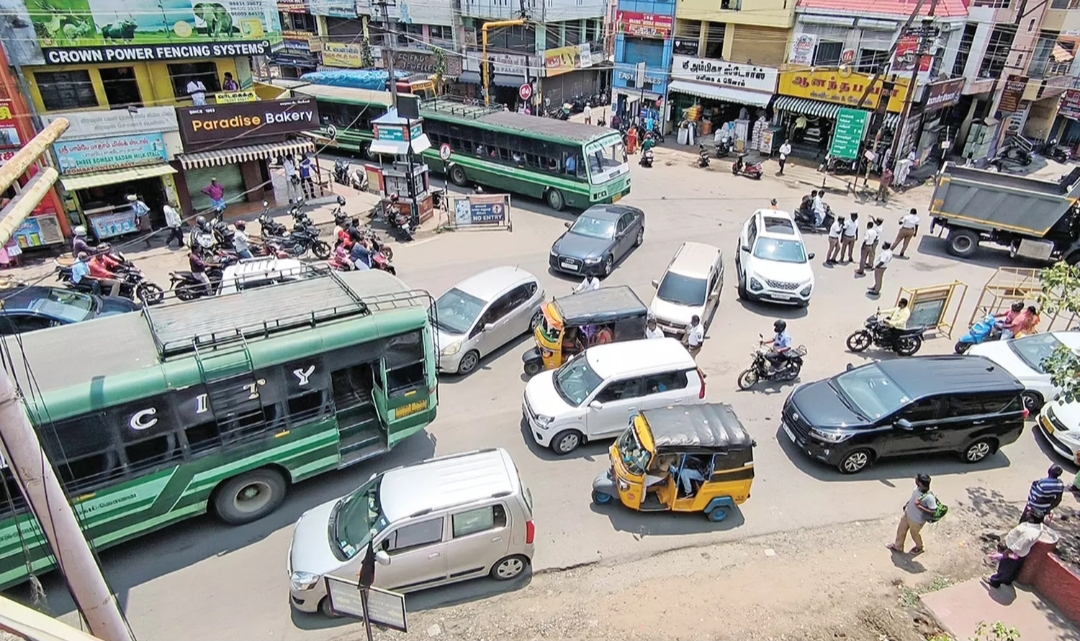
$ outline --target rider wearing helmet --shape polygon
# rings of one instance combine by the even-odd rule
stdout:
[[[80,252],[85,252],[89,257],[95,253],[93,248],[88,244],[86,237],[87,232],[85,227],[80,225],[73,229],[74,236],[72,242],[72,252],[73,256],[78,256]]]
[[[245,231],[246,227],[246,223],[242,220],[235,222],[232,241],[234,249],[239,257],[245,259],[253,258],[250,241]]]
[[[776,320],[774,323],[774,337],[764,344],[772,346],[770,350],[765,356],[773,368],[779,367],[786,358],[786,353],[791,349],[792,339],[790,335],[786,332],[787,325],[784,320]]]

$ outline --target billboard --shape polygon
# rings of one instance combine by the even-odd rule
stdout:
[[[213,143],[231,140],[242,141],[235,144],[243,144],[255,138],[307,131],[318,131],[320,127],[318,112],[314,98],[295,98],[283,100],[266,100],[255,102],[197,106],[177,109],[180,131],[186,148],[203,146]]]
[[[281,30],[275,3],[268,0],[218,0],[212,3],[193,0],[159,0],[155,2],[127,0],[27,0],[29,15],[46,65],[170,60],[261,55],[270,54],[270,45],[281,41]]]
[[[64,176],[122,169],[149,164],[158,164],[167,162],[167,153],[162,133],[146,133],[134,135],[55,143],[54,147],[60,171]]]

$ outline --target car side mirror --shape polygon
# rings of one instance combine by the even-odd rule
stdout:
[[[658,288],[659,284],[659,281],[655,279],[651,281],[651,283],[654,288]]]
[[[596,410],[601,410],[603,409],[603,405],[604,404],[599,401],[593,400],[589,405],[590,408]]]
[[[569,229],[571,226],[571,222],[568,221],[564,223],[564,226]]]
[[[388,553],[384,550],[378,550],[375,554],[375,561],[381,565],[388,565],[391,563],[391,559]]]
[[[906,419],[901,418],[893,424],[898,428],[907,431],[912,431],[913,427],[910,421]]]
[[[493,330],[495,326],[491,323],[485,323],[483,326],[482,331],[489,331]]]
[[[815,258],[815,254],[813,253],[809,253],[808,256],[808,260],[812,260]]]

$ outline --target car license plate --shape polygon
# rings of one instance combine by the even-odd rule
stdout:
[[[562,267],[568,269],[573,270],[577,270],[578,268],[575,264],[569,261],[562,261],[561,264]]]
[[[418,401],[396,408],[395,413],[395,419],[400,419],[424,410],[428,409],[428,399],[423,399],[425,400]]]
[[[786,301],[791,299],[791,296],[782,294],[774,294],[773,297],[777,300],[781,300]]]
[[[1040,415],[1040,421],[1042,425],[1047,432],[1051,434],[1055,432],[1053,425],[1044,417]]]
[[[787,425],[782,423],[782,427],[784,431],[791,441],[794,443],[796,442],[796,437],[792,431]]]

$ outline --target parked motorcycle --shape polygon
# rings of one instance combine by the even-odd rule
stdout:
[[[1023,166],[1027,166],[1031,164],[1033,159],[1031,153],[1026,149],[1017,145],[1012,145],[1001,149],[996,157],[990,162],[994,163],[996,161],[1000,171],[1002,163]]]
[[[733,175],[744,175],[759,180],[763,174],[763,160],[758,156],[752,156],[745,152],[739,154],[732,166]]]
[[[260,227],[260,235],[264,237],[281,236],[287,234],[287,227],[284,225],[273,220],[269,214],[269,205],[267,201],[263,201],[263,212],[259,215],[258,220]]]
[[[320,233],[318,229],[305,213],[295,207],[290,211],[296,223],[290,233],[280,236],[265,237],[267,244],[292,257],[299,257],[310,251],[317,259],[326,260],[331,256],[331,248],[329,244],[318,239]]]
[[[1067,148],[1063,147],[1058,144],[1058,139],[1054,138],[1047,141],[1042,150],[1042,154],[1046,157],[1062,163],[1068,162],[1070,154]]]
[[[164,295],[162,288],[146,279],[142,272],[120,254],[114,254],[120,258],[121,264],[114,270],[114,276],[121,284],[118,295],[125,297],[137,302],[141,302],[145,305],[154,305],[162,302]],[[85,293],[94,293],[94,279],[86,278],[77,283],[72,281],[71,266],[65,265],[57,265],[57,281],[62,282],[67,288]]]
[[[341,158],[335,160],[333,171],[334,182],[343,185],[350,185],[350,180],[349,176],[350,170],[349,162]]]
[[[771,351],[769,347],[764,345],[764,338],[760,336],[759,347],[752,352],[753,361],[750,367],[739,375],[737,383],[741,390],[749,390],[757,383],[761,381],[791,381],[797,379],[801,371],[807,351],[804,345],[789,349],[783,356],[783,360],[775,368],[765,356]]]
[[[646,168],[650,168],[653,166],[654,158],[653,151],[650,149],[643,151],[639,160],[639,165]]]
[[[704,144],[699,144],[699,153],[698,166],[703,168],[707,168],[710,163],[710,153]]]
[[[856,331],[848,337],[846,343],[849,350],[853,352],[863,352],[872,344],[881,348],[891,350],[902,356],[910,356],[918,352],[923,343],[923,336],[928,328],[923,325],[902,329],[896,329],[889,326],[876,314],[867,318],[864,328]]]
[[[715,141],[715,154],[717,158],[724,158],[730,153],[731,147],[729,139],[725,137]]]
[[[984,318],[973,324],[966,334],[960,337],[954,348],[956,354],[965,354],[971,346],[985,342],[991,341],[1000,340],[1002,335],[1002,329],[997,323],[997,319],[991,314],[987,314]]]

